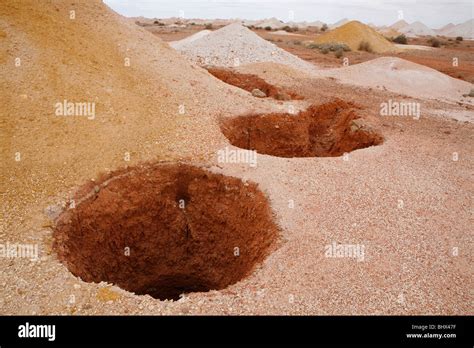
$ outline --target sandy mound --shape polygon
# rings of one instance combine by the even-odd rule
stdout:
[[[369,43],[374,52],[382,52],[395,51],[396,49],[391,43],[380,34],[373,29],[357,21],[352,21],[334,30],[320,36],[315,39],[315,43],[329,43],[331,42],[344,43],[349,46],[353,50],[358,50],[360,43],[364,41]]]
[[[233,67],[245,64],[260,62],[274,62],[288,65],[306,71],[312,71],[316,70],[315,66],[293,55],[271,43],[265,40],[247,28],[239,24],[235,23],[222,28],[211,33],[197,40],[183,44],[177,43],[179,51],[186,55],[191,61],[201,65],[211,65],[218,66]]]
[[[400,32],[404,34],[408,37],[425,36],[436,36],[437,34],[436,32],[428,27],[422,23],[418,21],[403,27],[399,29]]]
[[[190,43],[195,41],[211,33],[211,30],[202,30],[182,40],[177,41],[169,42],[170,46],[176,49],[178,49],[183,46]]]
[[[390,91],[414,97],[432,99],[437,99],[451,101],[459,101],[463,94],[468,93],[473,86],[467,82],[453,78],[436,70],[398,58],[392,57],[382,57],[367,62],[343,68],[321,71],[320,74],[337,78],[343,82],[361,86],[366,86],[376,88],[384,88]]]

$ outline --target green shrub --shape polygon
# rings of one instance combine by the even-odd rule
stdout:
[[[213,29],[213,25],[210,23],[209,23],[205,25],[205,29],[209,30]]]
[[[329,49],[325,48],[323,49],[321,49],[320,52],[324,54],[328,54],[329,53]]]
[[[271,31],[273,29],[269,26],[266,26],[264,29],[267,31]]]
[[[323,32],[324,32],[328,29],[328,25],[327,24],[323,24],[323,25],[320,30]]]
[[[403,34],[402,34],[398,36],[393,39],[393,42],[400,44],[407,44],[407,37]]]
[[[337,58],[341,58],[343,56],[343,52],[345,52],[341,49],[338,49],[335,53],[335,57]]]
[[[457,36],[456,39],[456,41],[463,41],[463,37],[461,36]]]

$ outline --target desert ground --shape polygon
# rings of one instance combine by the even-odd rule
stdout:
[[[0,258],[0,314],[136,315],[256,315],[473,314],[473,236],[472,232],[474,120],[474,41],[439,35],[440,48],[429,35],[410,36],[416,26],[407,29],[407,47],[400,47],[363,23],[347,22],[369,38],[373,49],[323,52],[324,34],[339,35],[337,26],[324,32],[310,28],[288,32],[280,28],[260,28],[239,23],[176,24],[171,20],[124,18],[99,1],[50,1],[39,6],[35,0],[1,2],[0,6],[2,162],[1,174],[2,190],[0,244],[37,245],[39,257],[32,259],[4,254]],[[57,115],[55,104],[65,101],[93,101],[96,113],[84,116]],[[412,114],[381,114],[381,107],[391,102],[415,106]],[[334,245],[359,246],[355,255],[327,251]],[[223,153],[247,155],[247,162],[220,157]]]

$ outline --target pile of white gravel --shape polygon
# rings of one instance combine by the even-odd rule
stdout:
[[[466,103],[472,103],[471,98],[464,98],[463,95],[469,93],[474,86],[468,82],[453,78],[434,69],[402,59],[394,57],[381,57],[366,62],[342,68],[321,70],[317,73],[321,76],[332,77],[337,79],[342,83],[375,88],[384,89],[401,94],[417,98],[434,99],[452,102],[464,101]]]
[[[227,67],[235,67],[246,64],[265,62],[271,62],[283,64],[298,69],[308,72],[313,72],[318,69],[314,65],[303,60],[278,47],[270,42],[262,38],[247,28],[237,23],[234,23],[207,34],[197,39],[186,39],[171,43],[171,46],[175,48],[182,53],[191,61],[199,65],[209,65]]]

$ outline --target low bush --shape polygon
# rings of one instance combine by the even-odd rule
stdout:
[[[281,29],[287,32],[294,32],[298,31],[298,28],[295,26],[291,27],[289,26],[285,26]]]
[[[324,50],[322,49],[327,50],[333,52],[337,52],[335,51],[341,50],[345,52],[351,51],[350,47],[343,43],[323,43],[321,44],[313,43],[309,45],[308,44],[308,48],[315,49]]]
[[[365,51],[371,53],[373,52],[373,50],[369,42],[365,41],[361,41],[359,45],[358,51]]]
[[[402,34],[398,36],[393,39],[393,42],[400,44],[407,44],[407,37],[403,34]]]
[[[431,38],[427,41],[431,44],[432,47],[440,47],[441,45],[441,41],[436,38]]]

